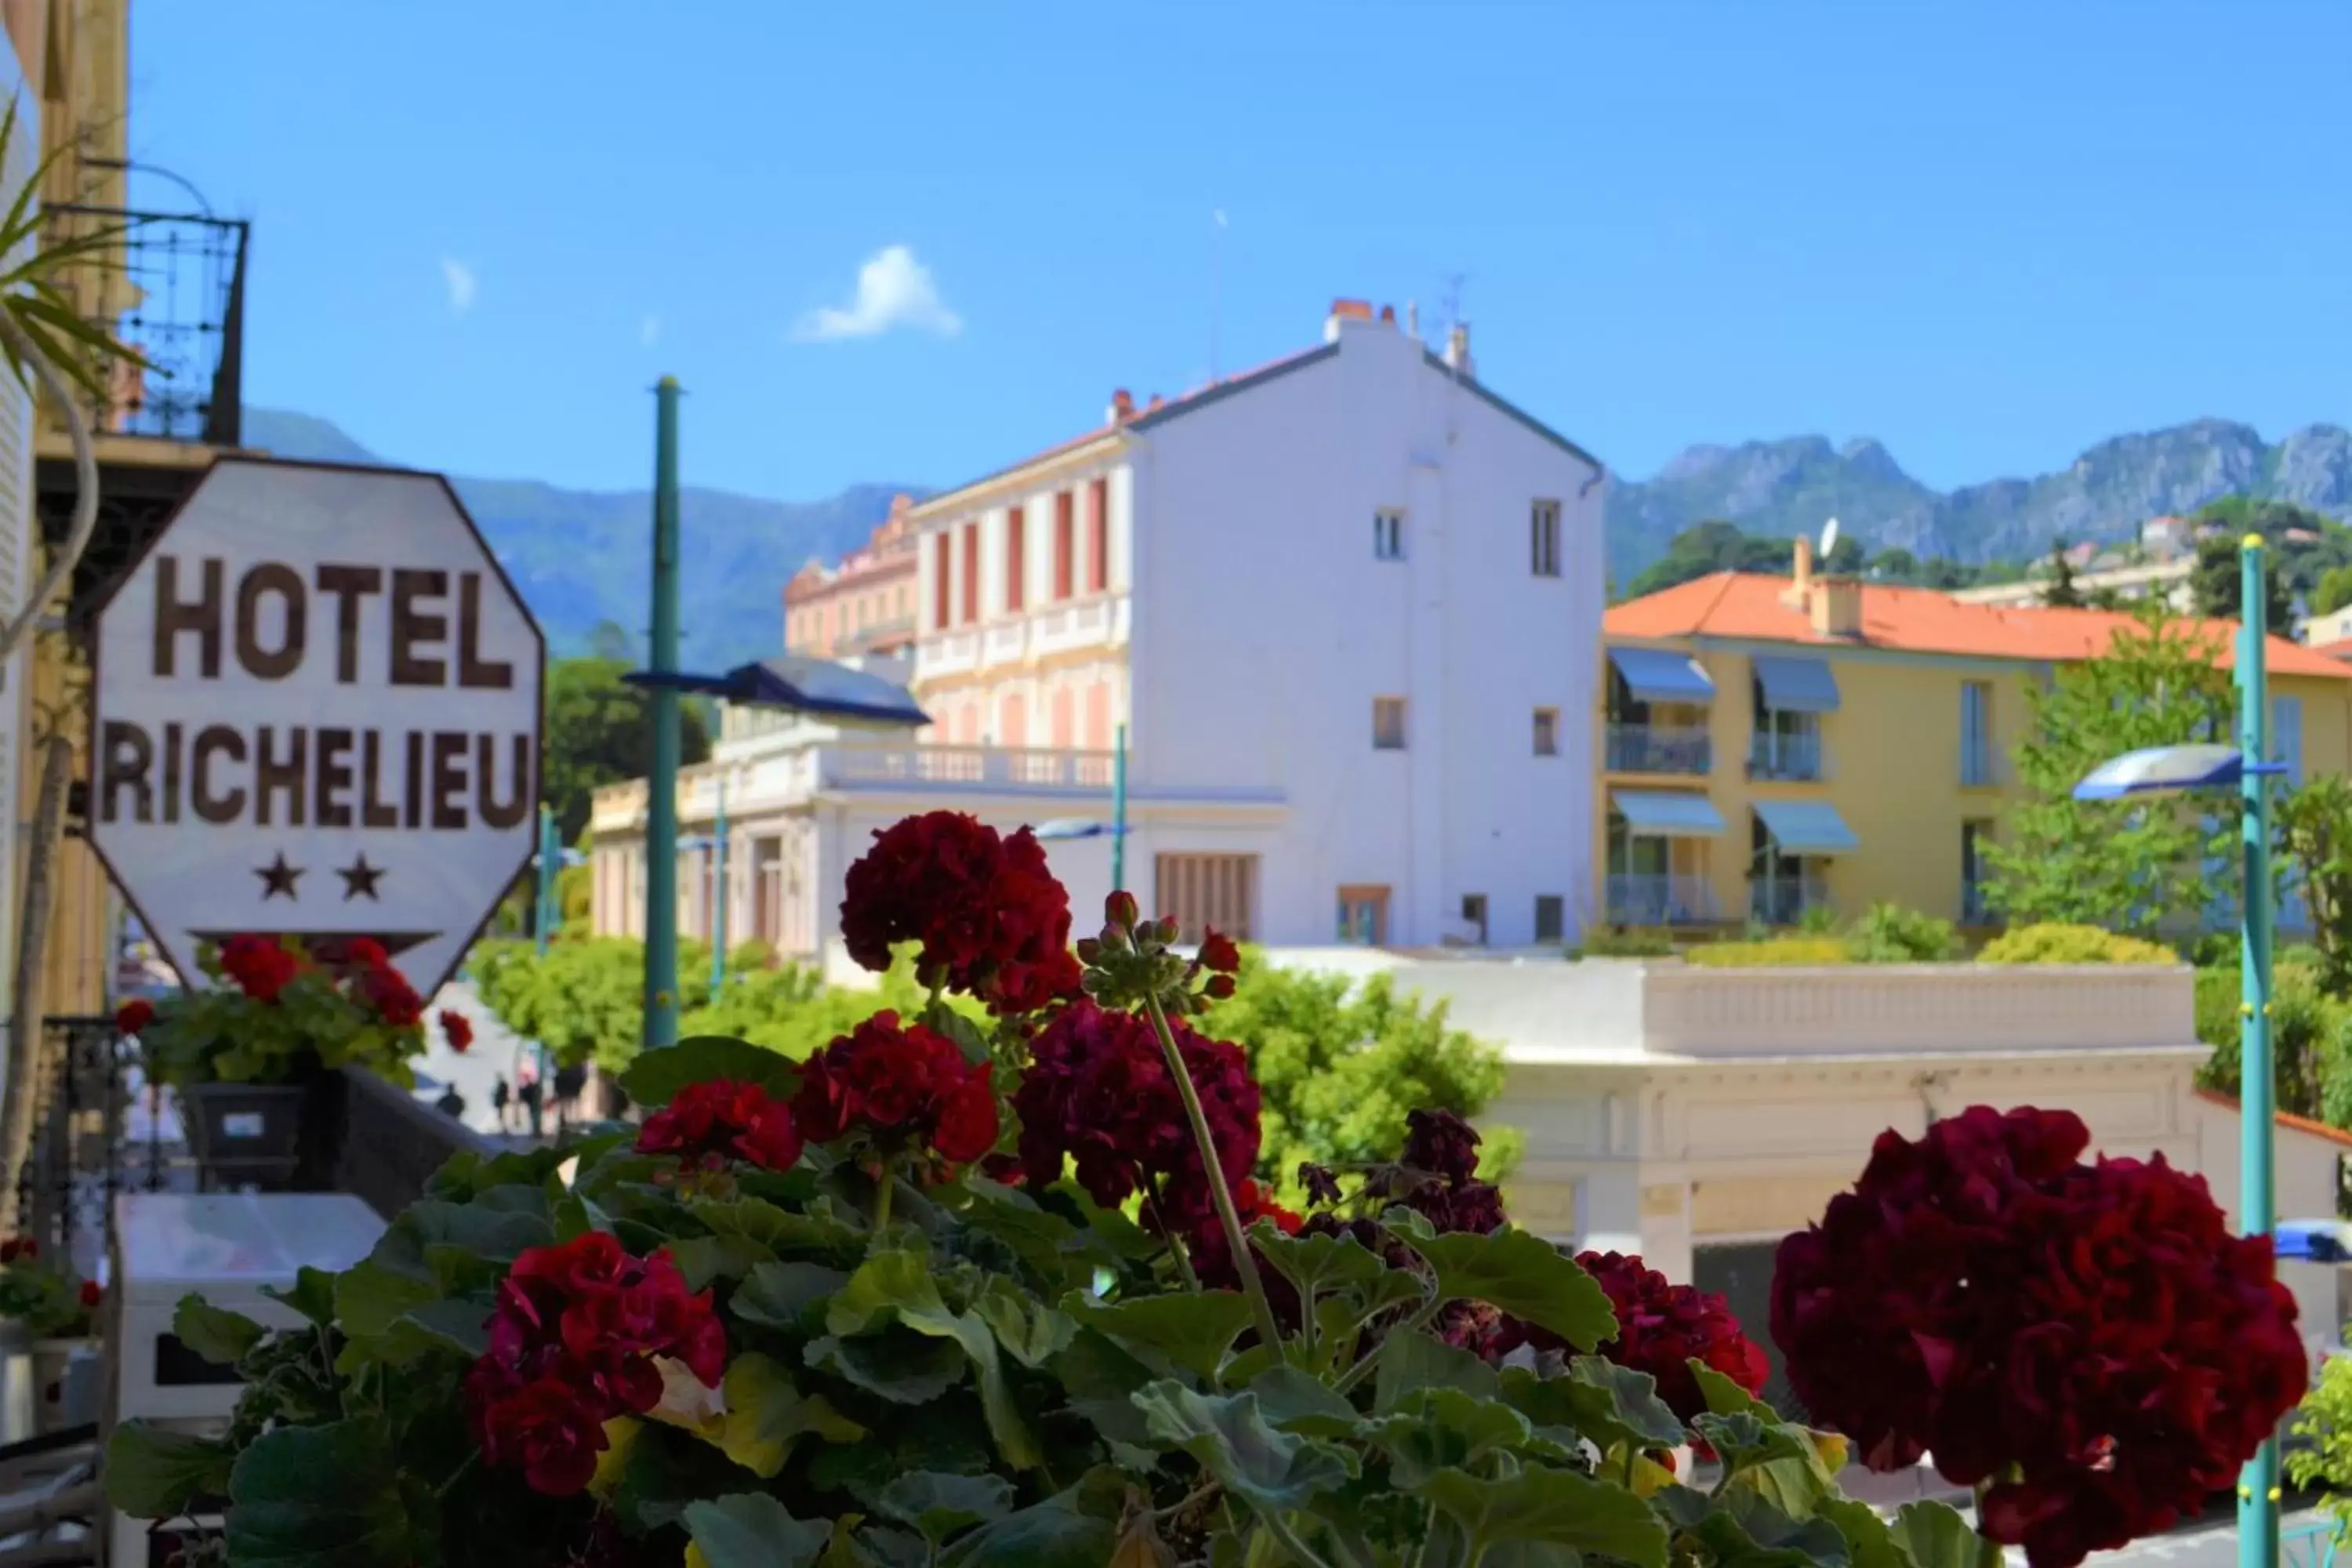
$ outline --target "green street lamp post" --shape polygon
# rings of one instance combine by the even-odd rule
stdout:
[[[676,1044],[678,1020],[677,972],[677,788],[681,750],[678,689],[661,680],[677,671],[679,635],[679,505],[677,446],[678,382],[666,375],[656,386],[657,409],[649,659],[652,752],[648,786],[643,1047],[651,1050]]]

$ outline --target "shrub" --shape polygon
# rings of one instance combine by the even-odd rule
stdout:
[[[929,997],[914,979],[911,956],[901,955],[876,987],[826,986],[814,970],[796,963],[751,969],[732,977],[719,995],[681,1016],[680,1037],[709,1036],[746,1040],[801,1061],[880,1011],[891,1010],[909,1018],[922,1012]],[[952,1002],[961,1015],[978,1020],[983,1010]]]
[[[1979,963],[1996,963],[2087,964],[2091,963],[2170,964],[2181,962],[2177,952],[2162,944],[2106,931],[2098,927],[2061,922],[2042,922],[2012,929],[1993,939],[1978,953]]]
[[[2293,962],[2273,968],[2272,1010],[2274,1097],[2279,1110],[2352,1126],[2352,1075],[2343,1068],[2352,1058],[2352,1008],[2322,992],[2316,970],[2306,963]],[[2200,1085],[2236,1097],[2242,1092],[2241,1015],[2242,976],[2237,967],[2200,969],[2196,976],[2196,1020],[2200,1038],[2214,1049],[2197,1075]]]
[[[476,989],[485,1005],[516,1036],[543,1044],[560,1066],[575,1067],[593,1062],[604,1072],[618,1072],[635,1056],[643,1030],[644,943],[629,937],[589,937],[554,941],[542,955],[527,941],[497,941],[477,943],[468,960]],[[707,944],[689,939],[678,942],[680,1015],[691,1014],[709,1002],[710,952]]]
[[[1572,956],[1578,958],[1630,958],[1671,956],[1676,950],[1672,933],[1653,928],[1596,926],[1587,931]]]
[[[1961,945],[1953,922],[1889,902],[1875,903],[1847,932],[1855,963],[1948,963],[1961,955]]]
[[[1853,962],[1853,950],[1844,939],[1833,936],[1802,935],[1714,943],[1693,948],[1685,956],[1693,964],[1713,967],[1760,967],[1843,965]]]
[[[2352,1498],[2344,1494],[2352,1485],[2352,1359],[2334,1356],[2322,1365],[2316,1384],[2299,1409],[2292,1429],[2294,1435],[2309,1441],[2287,1447],[2283,1457],[2288,1479],[2295,1487],[2318,1490],[2320,1506],[2333,1515],[2340,1527],[2352,1523]]]
[[[1802,910],[1796,927],[1798,931],[1810,935],[1822,935],[1833,932],[1837,925],[1835,911],[1827,904],[1812,904]]]
[[[1205,1034],[1243,1046],[1262,1094],[1264,1141],[1257,1168],[1260,1178],[1294,1195],[1302,1162],[1346,1169],[1397,1158],[1408,1110],[1450,1110],[1466,1120],[1475,1118],[1502,1087],[1505,1070],[1500,1049],[1449,1025],[1444,1004],[1425,1005],[1418,995],[1400,993],[1387,974],[1362,980],[1274,966],[1254,951],[1245,952],[1234,997],[1219,1003],[1194,1026]],[[1522,1141],[1515,1129],[1486,1129],[1481,1175],[1497,1181],[1514,1163]]]

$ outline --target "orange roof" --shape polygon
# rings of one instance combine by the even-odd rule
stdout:
[[[2352,1132],[2313,1120],[2282,1110],[2273,1113],[2277,1126],[2315,1136],[2344,1146],[2352,1146]],[[2200,1087],[2194,1091],[2200,1098],[2234,1110],[2240,1109],[2240,1101],[2237,1098],[2214,1089]]]
[[[1804,610],[1782,601],[1790,578],[1721,571],[1606,610],[1603,635],[1611,638],[1655,639],[1698,637],[2058,662],[2090,658],[2103,654],[2118,633],[2140,624],[2133,615],[2120,611],[2008,606],[1965,603],[1935,589],[1862,584],[1862,633],[1857,638],[1819,635]],[[2352,664],[2274,636],[2268,638],[2268,669],[2273,673],[2352,679]],[[2233,663],[2236,624],[2217,619],[2189,622],[2214,647],[2221,668]]]

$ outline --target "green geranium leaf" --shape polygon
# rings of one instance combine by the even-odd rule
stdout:
[[[588,1232],[612,1229],[612,1218],[596,1204],[576,1191],[565,1194],[555,1203],[551,1212],[558,1243],[569,1242]]]
[[[214,1307],[194,1293],[180,1300],[173,1319],[173,1332],[186,1347],[207,1362],[231,1368],[265,1338],[268,1329],[244,1315]]]
[[[399,1272],[372,1259],[365,1260],[335,1279],[335,1314],[338,1326],[354,1340],[376,1339],[389,1332],[394,1323],[418,1308],[441,1299],[441,1292],[434,1282]]]
[[[483,1354],[488,1347],[488,1323],[494,1310],[482,1302],[459,1299],[427,1301],[409,1310],[395,1327],[411,1327],[426,1339],[471,1359]]]
[[[1695,1357],[1688,1363],[1709,1411],[1718,1415],[1750,1415],[1768,1424],[1778,1422],[1778,1414],[1756,1399],[1734,1380]]]
[[[838,1337],[853,1337],[910,1313],[937,1314],[946,1310],[932,1273],[933,1262],[927,1252],[912,1248],[883,1247],[871,1252],[840,1289],[828,1305],[825,1321],[826,1332]]]
[[[639,1052],[621,1076],[621,1086],[633,1102],[651,1108],[667,1107],[682,1089],[696,1083],[723,1079],[756,1083],[775,1098],[789,1099],[798,1087],[798,1066],[779,1053],[744,1041],[717,1037],[698,1037],[681,1040],[669,1048]]]
[[[839,1414],[823,1394],[803,1394],[784,1367],[764,1354],[751,1352],[740,1356],[727,1367],[721,1387],[726,1414],[709,1425],[700,1434],[730,1459],[765,1480],[779,1475],[793,1445],[803,1436],[814,1435],[838,1445],[857,1442],[866,1435],[864,1427]]]
[[[687,1205],[689,1214],[717,1237],[757,1244],[772,1257],[787,1251],[834,1253],[859,1247],[864,1239],[864,1227],[848,1220],[840,1205],[825,1199],[813,1200],[798,1213],[761,1198],[745,1196],[730,1200],[695,1199]]]
[[[1286,1237],[1270,1224],[1261,1223],[1251,1233],[1255,1248],[1267,1263],[1303,1293],[1319,1294],[1336,1289],[1367,1287],[1390,1271],[1385,1261],[1370,1251],[1351,1236],[1316,1234]]]
[[[1361,1418],[1349,1401],[1318,1378],[1291,1366],[1274,1366],[1254,1376],[1247,1388],[1258,1400],[1265,1420],[1277,1428],[1317,1437],[1345,1438],[1353,1436]]]
[[[1108,1441],[1138,1448],[1150,1441],[1142,1415],[1130,1397],[1159,1376],[1129,1352],[1098,1332],[1081,1327],[1074,1333],[1070,1344],[1053,1359],[1049,1371],[1062,1384],[1071,1408],[1093,1424]]]
[[[1915,1568],[1970,1568],[1980,1560],[1982,1543],[1963,1515],[1948,1505],[1932,1500],[1904,1504],[1891,1528],[1891,1535]]]
[[[759,1265],[775,1262],[773,1253],[765,1246],[740,1237],[688,1237],[665,1243],[690,1291],[698,1292],[720,1279],[740,1279],[748,1277]],[[618,1228],[625,1242],[631,1239],[625,1221]]]
[[[937,1398],[962,1380],[967,1360],[957,1345],[895,1327],[879,1333],[846,1340],[827,1336],[810,1342],[803,1351],[804,1362],[811,1369],[837,1376],[857,1387],[898,1405],[919,1405]]]
[[[1392,1484],[1410,1491],[1443,1468],[1470,1469],[1492,1452],[1517,1450],[1531,1438],[1528,1419],[1507,1405],[1448,1388],[1428,1388],[1406,1395],[1396,1411],[1374,1423],[1368,1435],[1390,1457]]]
[[[839,1294],[851,1277],[843,1270],[803,1261],[768,1261],[756,1264],[731,1300],[730,1311],[745,1321],[786,1330],[798,1329],[809,1309]]]
[[[1032,1468],[1042,1463],[1044,1456],[1035,1435],[1014,1399],[1003,1365],[993,1331],[976,1314],[951,1312],[943,1308],[934,1311],[900,1312],[900,1321],[907,1328],[961,1346],[971,1366],[990,1433],[1004,1460],[1018,1471]]]
[[[296,1285],[285,1292],[264,1285],[260,1293],[290,1308],[310,1322],[321,1327],[331,1327],[334,1324],[336,1309],[335,1275],[304,1265],[298,1268]]]
[[[992,1054],[987,1037],[974,1021],[958,1010],[942,1002],[926,1008],[922,1016],[924,1025],[954,1041],[969,1063],[975,1065],[990,1061]]]
[[[954,1475],[932,1471],[919,1471],[901,1476],[882,1490],[876,1501],[880,1512],[915,1527],[934,1548],[962,1530],[1006,1517],[1011,1511],[1013,1494],[1012,1484],[1002,1477]]]
[[[963,1185],[971,1199],[961,1216],[971,1227],[994,1238],[1009,1248],[1055,1292],[1084,1285],[1096,1267],[1115,1260],[1109,1250],[1064,1215],[1046,1210],[1025,1194],[978,1177],[966,1176]]]
[[[1617,1322],[1606,1293],[1570,1257],[1539,1237],[1507,1225],[1485,1237],[1470,1233],[1427,1234],[1425,1222],[1418,1227],[1389,1222],[1389,1228],[1430,1264],[1442,1297],[1485,1301],[1504,1312],[1554,1333],[1579,1351],[1587,1352],[1616,1335]]]
[[[812,1568],[834,1534],[831,1524],[796,1521],[778,1500],[766,1494],[746,1493],[691,1503],[684,1509],[681,1521],[708,1568]]]
[[[1719,1415],[1711,1412],[1699,1415],[1693,1423],[1695,1430],[1715,1448],[1728,1478],[1735,1478],[1753,1468],[1780,1460],[1802,1458],[1808,1449],[1801,1431],[1782,1424],[1768,1424],[1752,1414]]]
[[[350,1419],[319,1426],[283,1426],[260,1436],[237,1458],[230,1478],[226,1535],[228,1559],[245,1568],[410,1568],[430,1552],[438,1536],[437,1510],[402,1487],[392,1445],[380,1426],[367,1419]]]
[[[1914,1568],[1912,1563],[1895,1540],[1888,1521],[1866,1504],[1845,1497],[1827,1498],[1816,1506],[1815,1517],[1831,1524],[1841,1533],[1853,1568]],[[1974,1562],[1956,1562],[1949,1568],[1974,1568]]]
[[[1524,1368],[1507,1368],[1501,1374],[1500,1397],[1540,1428],[1564,1428],[1591,1440],[1603,1452],[1628,1442],[1639,1448],[1675,1448],[1686,1439],[1684,1425],[1656,1394],[1652,1376],[1598,1357],[1573,1358],[1565,1375],[1545,1379]]]
[[[1251,1310],[1247,1298],[1236,1291],[1216,1290],[1140,1297],[1131,1300],[1103,1302],[1082,1291],[1065,1298],[1064,1308],[1076,1320],[1150,1359],[1157,1358],[1196,1375],[1213,1385],[1234,1342],[1250,1323]]]
[[[1383,1415],[1399,1408],[1406,1397],[1428,1387],[1452,1387],[1481,1399],[1496,1398],[1500,1381],[1495,1369],[1476,1356],[1421,1333],[1395,1332],[1383,1341],[1376,1355],[1373,1409]]]
[[[1087,1482],[1016,1511],[960,1539],[939,1558],[943,1568],[1104,1568],[1116,1541],[1115,1522],[1097,1510]]]
[[[1706,1509],[1684,1526],[1683,1536],[1701,1546],[1710,1561],[1719,1568],[1843,1568],[1850,1560],[1845,1537],[1826,1520],[1795,1521],[1750,1491],[1726,1493],[1718,1506]]]
[[[1670,1534],[1648,1504],[1623,1489],[1566,1470],[1528,1467],[1503,1479],[1485,1479],[1457,1468],[1439,1469],[1411,1489],[1456,1521],[1469,1539],[1468,1561],[1480,1562],[1490,1546],[1526,1542],[1567,1548],[1581,1554],[1615,1559],[1638,1568],[1666,1568]]]
[[[187,1515],[197,1498],[226,1496],[236,1453],[224,1442],[172,1431],[136,1421],[119,1425],[107,1444],[103,1481],[108,1500],[115,1510],[141,1520],[169,1521]]]
[[[1072,1318],[1028,1297],[1000,1279],[992,1281],[972,1304],[971,1310],[992,1330],[1001,1346],[1024,1367],[1038,1370],[1070,1343],[1077,1327]]]
[[[1358,1470],[1352,1451],[1276,1429],[1267,1423],[1254,1394],[1205,1396],[1171,1379],[1150,1385],[1133,1396],[1155,1442],[1186,1451],[1231,1492],[1262,1512],[1285,1513],[1345,1486]]]

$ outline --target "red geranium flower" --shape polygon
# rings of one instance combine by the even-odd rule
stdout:
[[[457,1011],[445,1009],[439,1013],[438,1019],[446,1040],[452,1051],[460,1054],[466,1052],[473,1042],[474,1037],[472,1025],[466,1016]]]
[[[134,999],[124,1004],[116,1013],[115,1021],[119,1032],[126,1036],[135,1036],[152,1025],[156,1017],[156,1011],[152,1005],[144,999]]]
[[[527,1484],[551,1496],[572,1495],[586,1486],[604,1445],[602,1424],[624,1413],[644,1414],[660,1402],[665,1389],[657,1358],[679,1362],[706,1386],[717,1387],[723,1374],[727,1339],[708,1291],[693,1295],[667,1251],[636,1259],[608,1233],[590,1231],[568,1243],[524,1251],[501,1284],[488,1328],[489,1346],[467,1374],[467,1393],[475,1432],[490,1464],[524,1469]]]
[[[276,938],[252,934],[231,936],[221,947],[218,960],[221,971],[252,998],[271,1005],[301,971],[301,959]]]
[[[1203,968],[1216,973],[1230,975],[1237,973],[1241,965],[1241,956],[1238,947],[1232,939],[1212,928],[1206,928],[1197,958]]]
[[[384,1023],[395,1028],[407,1028],[422,1022],[425,1004],[405,977],[388,964],[379,964],[361,971],[352,984],[355,994],[375,1011]]]
[[[919,973],[926,983],[971,993],[1000,1015],[1029,1013],[1076,991],[1080,973],[1069,944],[1070,915],[1066,889],[1051,875],[1043,848],[1027,827],[1005,837],[964,813],[935,812],[905,819],[876,834],[877,844],[847,871],[841,917],[842,936],[851,957],[869,970],[887,971],[894,944],[919,942]]]
[[[95,1280],[84,1280],[79,1289],[79,1300],[82,1309],[93,1310],[100,1306],[103,1299],[103,1288]]]
[[[1723,1296],[1673,1283],[1637,1257],[1587,1251],[1576,1260],[1607,1293],[1618,1321],[1617,1336],[1599,1347],[1599,1354],[1611,1361],[1650,1374],[1656,1381],[1658,1395],[1686,1425],[1709,1408],[1689,1363],[1695,1360],[1728,1377],[1751,1394],[1760,1394],[1769,1373],[1763,1349],[1746,1335]]]
[[[1897,1468],[1931,1451],[1939,1473],[1963,1486],[2000,1478],[1984,1498],[1981,1525],[1990,1540],[2024,1547],[2033,1568],[2069,1568],[2088,1554],[2165,1528],[2224,1487],[2306,1390],[2307,1368],[2292,1296],[2277,1280],[2269,1238],[2233,1237],[2202,1182],[2158,1159],[2080,1161],[2089,1132],[2072,1113],[1977,1108],[1935,1125],[1917,1142],[1883,1133],[1854,1191],[1833,1199],[1822,1222],[1781,1244],[1773,1293],[1773,1325],[1795,1393],[1815,1417],[1846,1433],[1873,1468]]]
[[[350,965],[362,968],[382,967],[389,963],[389,955],[383,944],[373,938],[360,937],[350,940],[344,950],[345,962]]]
[[[666,1108],[648,1116],[635,1142],[639,1152],[674,1155],[690,1165],[710,1159],[742,1161],[770,1171],[786,1171],[799,1161],[803,1145],[788,1107],[755,1083],[719,1079],[686,1086]]]
[[[1041,1188],[1059,1181],[1066,1162],[1096,1203],[1113,1207],[1140,1190],[1151,1198],[1146,1218],[1167,1231],[1192,1234],[1214,1215],[1204,1167],[1162,1048],[1150,1021],[1081,999],[1060,1010],[1031,1043],[1032,1063],[1013,1101],[1022,1130],[1020,1150],[1029,1184]],[[1238,1047],[1204,1038],[1178,1020],[1171,1025],[1209,1124],[1220,1167],[1230,1186],[1244,1182],[1255,1163],[1260,1145],[1260,1094]]]
[[[994,1148],[1001,1128],[989,1063],[971,1063],[952,1040],[919,1024],[902,1026],[896,1012],[877,1013],[812,1057],[803,1068],[792,1114],[805,1138],[829,1144],[856,1131],[865,1133],[886,1154],[922,1147],[956,1164],[976,1161]]]

